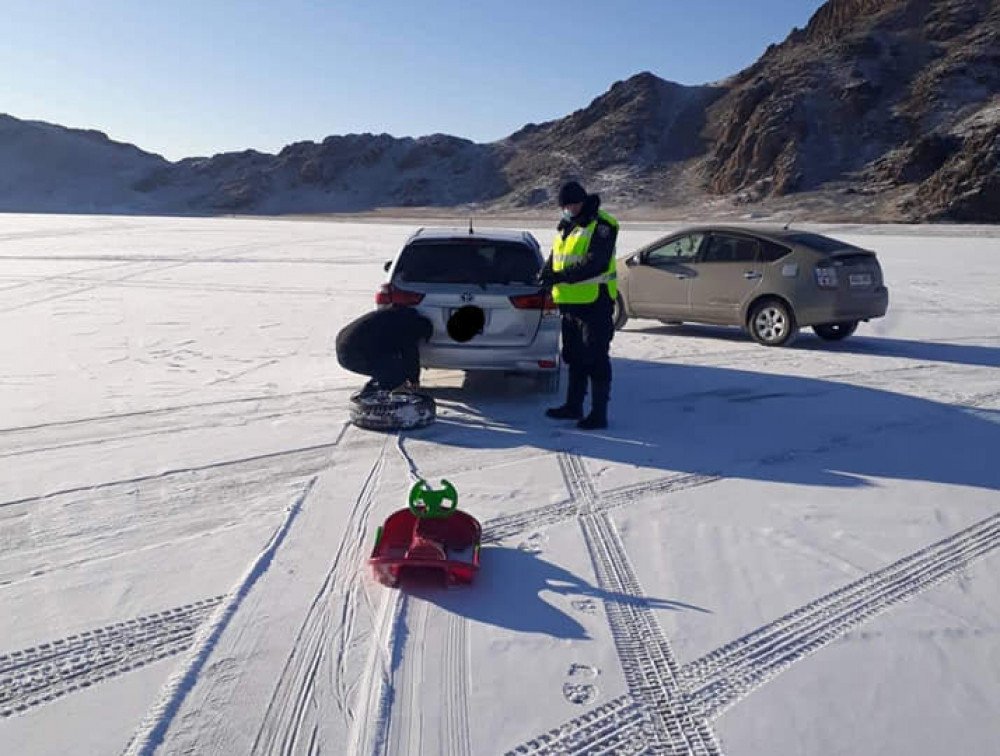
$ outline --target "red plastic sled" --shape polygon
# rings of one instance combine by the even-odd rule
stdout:
[[[377,531],[374,549],[368,562],[377,581],[389,586],[398,586],[401,575],[408,570],[440,570],[446,584],[471,583],[479,567],[481,525],[476,519],[461,511],[454,511],[451,515],[441,518],[418,517],[408,508],[393,513]]]

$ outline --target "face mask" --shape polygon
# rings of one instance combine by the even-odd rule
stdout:
[[[563,220],[567,221],[571,221],[574,216],[570,210],[564,207],[561,212],[561,216]]]

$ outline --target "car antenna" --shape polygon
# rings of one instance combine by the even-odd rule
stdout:
[[[783,230],[788,230],[794,219],[794,216],[793,216],[789,218],[789,219],[783,227]]]

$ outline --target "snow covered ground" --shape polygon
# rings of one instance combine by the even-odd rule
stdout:
[[[463,381],[459,374],[427,372],[440,404],[437,425],[402,437],[348,427],[346,398],[360,379],[338,369],[330,345],[340,326],[371,305],[382,267],[415,223],[0,215],[0,457],[0,751],[4,754],[432,754],[569,753],[888,754],[991,753],[1000,739],[1000,370],[1000,228],[836,227],[831,233],[879,252],[891,294],[890,314],[839,345],[824,344],[807,331],[788,349],[764,349],[734,330],[633,321],[614,340],[615,374],[610,430],[594,436],[540,417],[550,398],[516,379]],[[395,591],[376,585],[363,567],[377,525],[404,501],[413,474],[452,481],[486,530],[480,577],[468,589]],[[624,224],[620,254],[665,233],[665,224]],[[546,244],[550,227],[533,227]]]

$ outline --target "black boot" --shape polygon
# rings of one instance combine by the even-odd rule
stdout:
[[[593,392],[591,413],[577,423],[577,427],[583,430],[591,430],[607,428],[608,424],[607,415],[607,408],[610,390],[610,384],[594,382],[592,386]]]
[[[586,374],[570,369],[568,377],[567,394],[566,401],[562,406],[546,409],[546,416],[555,419],[579,419],[583,417],[583,403],[586,392],[587,380]]]

